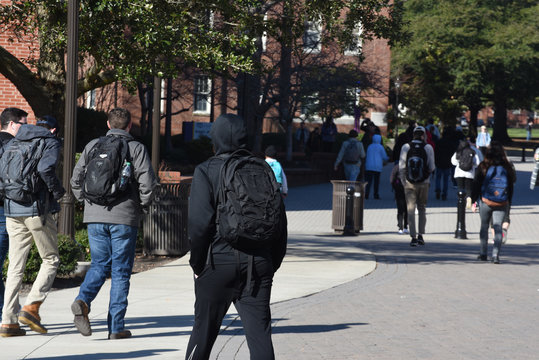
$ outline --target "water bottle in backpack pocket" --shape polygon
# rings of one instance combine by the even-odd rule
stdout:
[[[407,153],[406,162],[406,178],[408,182],[415,183],[419,183],[425,181],[429,176],[428,164],[427,155],[425,149],[425,143],[421,141],[415,141],[415,140],[409,143],[410,148]]]

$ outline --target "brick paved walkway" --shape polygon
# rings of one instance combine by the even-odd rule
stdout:
[[[500,266],[476,261],[478,251],[479,214],[467,213],[468,240],[453,239],[456,223],[456,211],[451,201],[435,200],[431,189],[428,211],[426,247],[409,247],[409,237],[396,235],[396,211],[387,185],[388,165],[382,174],[381,200],[366,201],[365,230],[357,237],[331,237],[335,241],[355,241],[358,248],[370,251],[376,256],[377,269],[369,275],[310,296],[274,304],[272,308],[274,321],[274,341],[277,359],[309,360],[316,359],[539,359],[539,191],[533,192],[528,189],[531,162],[520,163],[514,158],[518,179],[511,217],[512,221],[508,242],[502,249]],[[287,205],[291,233],[311,234],[313,238],[331,235],[331,184],[291,189]],[[248,359],[248,351],[241,333],[241,324],[236,322],[226,329],[216,345],[216,359]],[[454,189],[448,198],[454,199]]]

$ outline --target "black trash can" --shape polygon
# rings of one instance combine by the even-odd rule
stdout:
[[[191,184],[187,182],[174,183],[160,184],[156,190],[156,194],[147,214],[143,218],[143,236],[144,244],[143,251],[145,255],[168,255],[181,256],[185,254],[189,251],[189,246],[187,230],[188,212],[188,200]]]
[[[355,190],[354,195],[354,209],[353,213],[354,223],[354,232],[359,233],[363,228],[364,194],[365,190],[366,182],[339,180],[331,180],[333,187],[332,216],[332,228],[336,231],[343,231],[345,226],[346,208],[346,190],[349,186],[353,186]]]

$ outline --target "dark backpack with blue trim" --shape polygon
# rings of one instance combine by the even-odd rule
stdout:
[[[266,161],[255,156],[247,150],[239,149],[227,157],[221,169],[217,199],[218,199],[216,219],[218,233],[222,239],[226,240],[232,247],[241,251],[271,248],[271,242],[275,240],[280,231],[281,209],[282,198],[279,190],[280,186],[276,181],[273,171]]]

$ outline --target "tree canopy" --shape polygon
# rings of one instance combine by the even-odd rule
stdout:
[[[505,0],[408,0],[405,5],[405,19],[410,37],[408,42],[398,44],[394,49],[392,74],[404,80],[402,91],[404,102],[419,118],[437,117],[443,121],[451,122],[461,113],[463,105],[472,112],[472,122],[475,126],[473,116],[483,105],[492,104],[495,111],[494,138],[503,141],[508,140],[506,110],[512,107],[532,108],[538,95],[539,47],[539,25],[536,18],[539,8],[537,1]]]
[[[119,81],[134,89],[136,82],[153,75],[175,77],[182,69],[181,65],[192,64],[202,69],[211,69],[225,71],[250,71],[253,67],[251,56],[254,46],[253,41],[243,30],[254,22],[242,9],[253,0],[216,1],[196,0],[81,0],[79,14],[79,47],[81,75],[78,84],[78,94]],[[14,84],[29,103],[36,115],[53,114],[63,120],[63,95],[65,91],[65,72],[67,1],[46,0],[30,1],[19,0],[0,7],[0,31],[4,34],[10,34],[12,40],[26,43],[32,52],[28,59],[19,59],[0,46],[0,72]],[[221,21],[212,21],[217,13]]]

